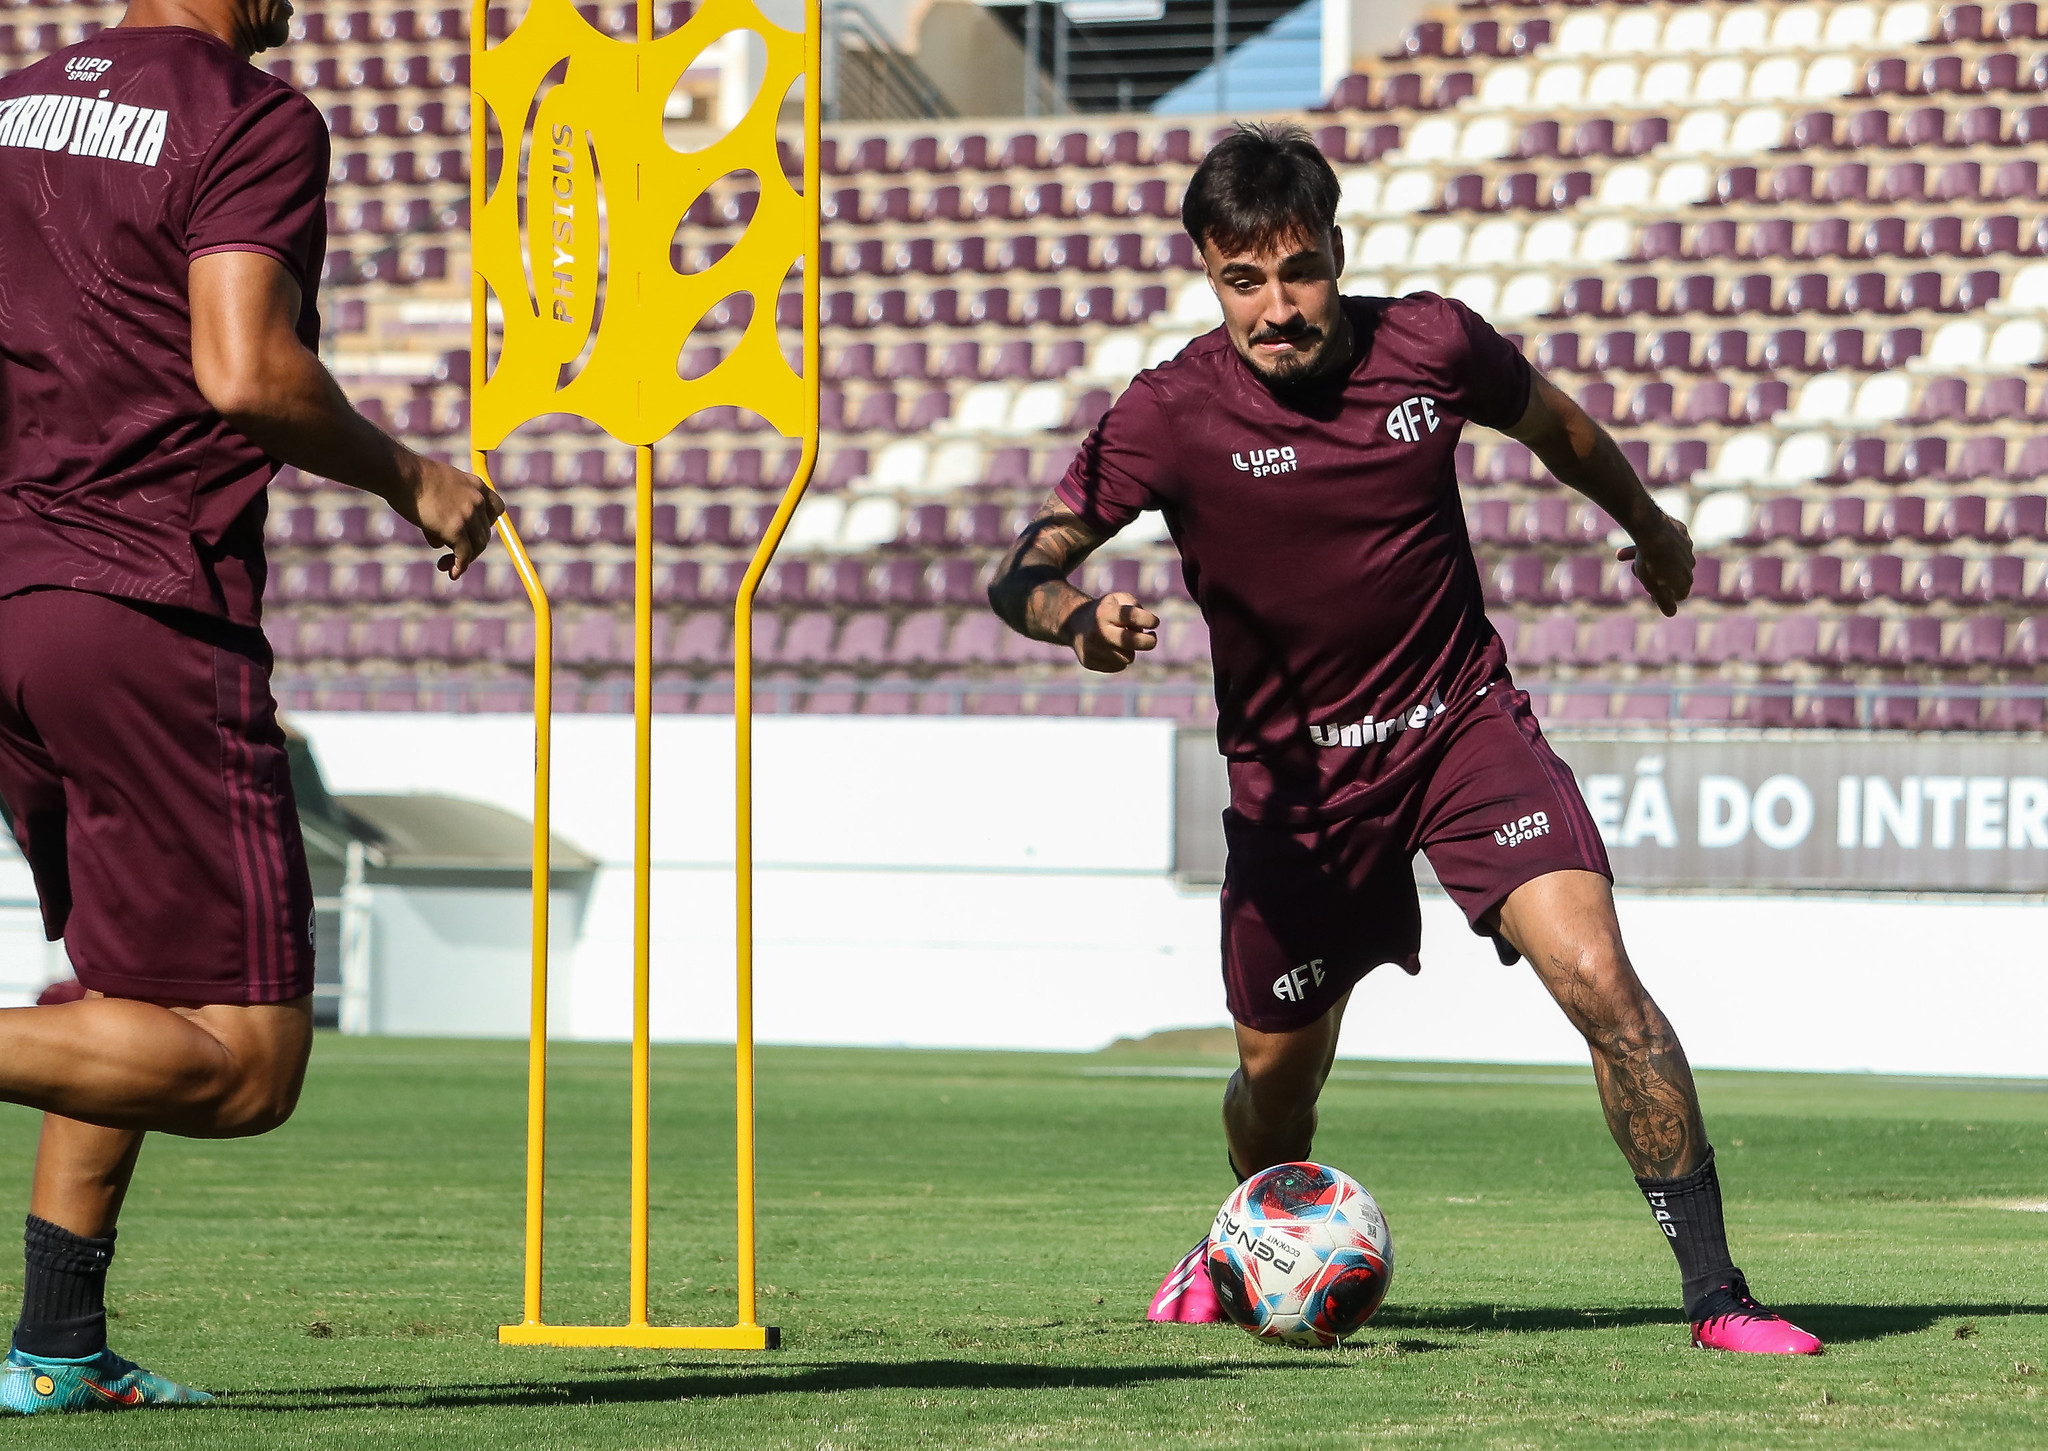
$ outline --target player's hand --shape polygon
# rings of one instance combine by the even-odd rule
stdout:
[[[432,545],[452,551],[437,562],[452,580],[460,579],[472,562],[486,550],[493,524],[505,510],[502,497],[476,476],[435,460],[422,458],[409,495],[403,491],[390,502],[403,517],[421,529]]]
[[[1124,670],[1139,652],[1156,648],[1158,618],[1138,604],[1134,596],[1126,592],[1113,592],[1080,607],[1069,618],[1065,632],[1080,664],[1088,669],[1110,674]]]
[[[1693,545],[1686,526],[1667,515],[1660,515],[1660,523],[1634,538],[1636,542],[1617,551],[1617,560],[1632,563],[1634,574],[1665,617],[1675,616],[1678,606],[1691,592],[1695,561]]]

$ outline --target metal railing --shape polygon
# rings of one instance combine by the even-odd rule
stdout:
[[[1807,707],[1813,724],[1860,726],[1877,724],[1887,701],[1955,702],[2048,701],[2048,684],[1947,684],[1763,681],[1555,681],[1532,677],[1515,683],[1536,698],[1538,712],[1565,725],[1665,721],[1682,724],[1792,723],[1794,707]],[[753,682],[754,710],[770,714],[819,710],[813,696],[840,697],[875,714],[878,699],[900,704],[900,713],[939,714],[1045,713],[1120,716],[1166,715],[1205,719],[1213,714],[1212,688],[1206,680],[1077,680],[1071,678],[756,677]],[[506,712],[531,708],[520,678],[481,679],[352,676],[343,678],[279,678],[275,689],[290,709],[297,693],[312,692],[311,708],[378,708],[377,699],[404,698],[412,710],[459,712]],[[731,709],[731,680],[661,679],[652,685],[656,713],[722,713]],[[626,713],[632,702],[630,681],[577,682],[564,677],[557,689],[585,713]],[[1592,697],[1622,704],[1598,718],[1569,709],[1567,701]],[[1830,712],[1816,708],[1837,702],[1844,708]]]
[[[926,73],[891,41],[880,21],[858,0],[838,0],[826,6],[821,99],[825,121],[946,118],[956,113]]]
[[[1053,112],[1126,112],[1145,109],[1205,69],[1212,69],[1215,90],[1204,102],[1219,114],[1230,109],[1227,62],[1234,49],[1266,31],[1295,7],[1289,0],[1156,0],[1148,6],[1140,0],[1029,0],[995,11],[1024,45],[1024,113],[1032,118],[1044,113],[1040,89],[1049,77]]]

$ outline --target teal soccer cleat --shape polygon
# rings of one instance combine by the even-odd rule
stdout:
[[[211,1404],[214,1396],[160,1377],[107,1350],[86,1359],[37,1358],[13,1348],[0,1365],[0,1409],[21,1414],[127,1409],[154,1406],[187,1406]]]

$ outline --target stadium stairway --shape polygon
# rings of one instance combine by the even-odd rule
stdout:
[[[1349,292],[1445,291],[1485,313],[1616,434],[1669,511],[1689,522],[1703,556],[1695,601],[1677,621],[1657,620],[1613,554],[1612,522],[1556,484],[1521,446],[1475,428],[1458,454],[1470,525],[1494,613],[1521,673],[1561,720],[1938,729],[2038,729],[2048,633],[2048,230],[2039,144],[2048,137],[2048,25],[2036,4],[1787,3],[1783,0],[1607,0],[1444,9],[1414,27],[1397,53],[1343,81],[1307,123],[1342,177]],[[988,564],[1057,479],[1078,440],[1131,376],[1214,325],[1214,307],[1175,217],[1179,193],[1220,121],[1140,116],[832,128],[825,143],[824,446],[815,485],[763,590],[763,709],[1206,715],[1207,642],[1155,515],[1087,565],[1087,588],[1133,588],[1165,615],[1162,653],[1126,678],[1081,680],[1063,652],[1006,634],[982,602]],[[335,136],[324,309],[329,360],[367,413],[423,449],[465,455],[468,321],[466,11],[307,4],[292,49],[263,63],[319,103]],[[329,708],[523,709],[533,637],[522,594],[502,559],[450,588],[393,519],[326,481],[287,471],[273,495],[270,622],[288,703]],[[731,595],[797,452],[743,410],[696,416],[658,453],[656,699],[663,710],[729,710]],[[492,462],[560,608],[558,690],[567,708],[622,710],[630,703],[631,453],[575,419],[531,424]],[[685,272],[715,264],[752,218],[758,178],[724,177],[688,208],[672,256]],[[0,9],[0,64],[19,65],[98,26],[99,7],[19,4]],[[753,313],[742,295],[713,307],[682,349],[686,374],[713,367]],[[629,32],[629,8],[583,6],[599,29]],[[688,7],[659,7],[664,32]]]

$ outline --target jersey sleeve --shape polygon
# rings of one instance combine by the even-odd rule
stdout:
[[[281,89],[238,111],[215,142],[197,180],[186,230],[186,249],[189,259],[223,251],[249,251],[271,256],[286,267],[305,292],[317,281],[325,239],[325,191],[330,158],[329,136],[318,111],[298,93]]]
[[[1534,372],[1520,351],[1474,311],[1456,299],[1442,299],[1454,322],[1453,337],[1462,331],[1464,354],[1461,365],[1452,371],[1460,389],[1456,396],[1443,400],[1457,413],[1483,426],[1504,431],[1519,421],[1527,407]]]
[[[1129,525],[1143,510],[1160,507],[1153,486],[1172,465],[1163,410],[1154,391],[1141,376],[1118,399],[1088,436],[1055,491],[1056,498],[1092,529],[1109,536]]]

